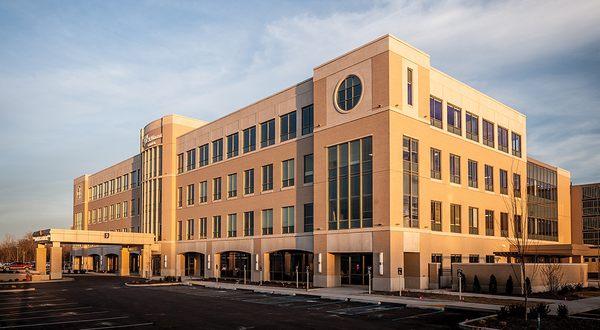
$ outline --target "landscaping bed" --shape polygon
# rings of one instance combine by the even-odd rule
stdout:
[[[500,296],[496,298],[478,297],[468,296],[463,296],[461,301],[472,303],[488,304],[499,305],[508,305],[516,303],[514,299],[504,299]],[[407,291],[403,291],[401,295],[405,297],[422,298],[435,299],[451,301],[459,301],[459,295],[451,295],[432,293],[413,292]],[[394,294],[397,295],[397,292]]]
[[[489,317],[480,319],[465,323],[465,325],[476,327],[510,330],[515,329],[538,329],[537,318],[529,319],[526,324],[523,317],[515,317],[503,319],[498,318],[498,316],[491,316]],[[573,317],[562,318],[557,316],[547,316],[541,319],[541,329],[557,329],[561,330],[572,329],[600,329],[600,320],[585,319]]]
[[[248,280],[245,285],[251,285],[272,287],[285,288],[296,288],[296,282],[290,282],[268,281],[263,281],[262,283]],[[218,283],[244,284],[244,280],[234,279],[229,279],[219,278]],[[213,282],[217,282],[215,278],[208,278],[204,279],[198,279],[202,281]],[[306,282],[299,282],[299,289],[306,289]],[[312,283],[309,283],[309,288],[315,288]]]
[[[584,287],[577,285],[574,286],[570,285],[566,285],[556,292],[545,292],[533,293],[528,296],[535,298],[539,298],[561,300],[575,300],[587,298],[600,296],[600,289],[597,287]]]
[[[136,280],[129,282],[126,283],[127,286],[160,286],[177,285],[181,285],[182,283],[181,276],[177,277],[173,276],[166,276],[159,279],[144,279]]]

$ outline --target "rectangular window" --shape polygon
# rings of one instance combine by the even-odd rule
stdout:
[[[177,203],[178,207],[182,207],[183,205],[183,187],[178,187],[177,190]]]
[[[294,225],[295,221],[294,212],[294,208],[293,206],[289,206],[287,207],[283,207],[282,210],[282,233],[285,234],[290,233],[294,233]]]
[[[117,192],[121,192],[122,188],[122,178],[120,175],[117,179]]]
[[[221,216],[213,216],[213,238],[221,238]]]
[[[508,237],[508,214],[506,213],[500,213],[500,222],[501,236],[504,237]]]
[[[494,192],[494,182],[493,171],[493,167],[489,165],[485,165],[485,190]]]
[[[504,152],[508,153],[508,130],[502,127],[498,126],[498,149]]]
[[[304,156],[304,162],[303,166],[304,170],[304,177],[303,181],[305,184],[312,183],[313,183],[313,154],[309,154]]]
[[[430,153],[431,158],[430,162],[431,170],[431,178],[436,179],[441,179],[441,151],[437,149],[433,148],[431,148]]]
[[[195,169],[196,163],[196,149],[192,149],[187,151],[187,171]]]
[[[263,148],[274,144],[275,142],[275,121],[276,120],[272,119],[268,121],[261,123],[261,148]]]
[[[183,238],[183,226],[182,221],[178,221],[177,224],[177,240],[182,240]]]
[[[237,195],[237,173],[233,173],[228,175],[228,196],[229,198],[236,197]]]
[[[252,211],[247,211],[249,212],[244,212],[244,236],[254,236],[254,212]]]
[[[466,112],[466,137],[474,141],[479,141],[479,125],[478,116],[475,115],[468,112]]]
[[[451,263],[462,263],[462,255],[460,254],[452,254],[451,257]]]
[[[521,238],[522,236],[523,231],[523,227],[521,215],[514,215],[514,227],[515,237]]]
[[[442,229],[442,217],[441,202],[439,201],[431,201],[431,230],[436,231],[441,231]]]
[[[296,137],[296,111],[289,113],[284,115],[280,117],[280,141],[282,142]]]
[[[201,167],[205,166],[209,164],[209,145],[207,144],[205,144],[199,147],[199,156],[200,160],[199,165]]]
[[[204,218],[200,218],[199,223],[199,238],[204,239],[207,237],[207,218],[203,217]]]
[[[508,194],[508,180],[507,171],[500,169],[500,193],[506,195]]]
[[[178,172],[179,174],[184,172],[184,154],[182,153],[178,154],[177,156]]]
[[[295,178],[294,172],[295,174],[294,165],[294,159],[289,159],[291,160],[286,160],[282,162],[282,187],[287,187],[294,186],[294,176]]]
[[[447,109],[447,117],[448,131],[458,135],[462,135],[462,114],[461,109],[458,108],[448,104]]]
[[[450,154],[450,181],[453,183],[459,184],[461,183],[460,164],[460,156],[454,155],[455,154]]]
[[[272,190],[273,188],[273,164],[270,164],[262,166],[262,190],[265,191]]]
[[[313,203],[307,203],[309,204],[304,204],[304,232],[313,232],[313,226],[314,222],[313,217],[314,210],[313,207]]]
[[[514,197],[521,197],[521,178],[520,174],[513,173],[513,183],[514,193]]]
[[[244,171],[244,194],[253,194],[254,192],[254,169],[249,169]]]
[[[407,101],[408,105],[413,105],[413,72],[411,68],[407,68]]]
[[[432,253],[431,256],[431,262],[434,263],[439,263],[441,264],[443,259],[443,255],[439,253]]]
[[[486,255],[486,263],[495,263],[495,256],[493,255]]]
[[[229,214],[228,217],[228,237],[236,237],[237,235],[237,214]]]
[[[124,201],[123,204],[123,217],[127,217],[129,213],[128,206],[128,201]]]
[[[237,132],[228,136],[227,137],[227,158],[231,158],[239,155],[239,136]]]
[[[494,236],[494,211],[490,210],[485,210],[485,217],[486,235],[489,236]]]
[[[479,255],[474,254],[470,254],[469,257],[469,263],[479,263],[480,260]]]
[[[495,141],[494,132],[494,124],[484,119],[483,120],[483,143],[488,146],[493,148],[494,146],[494,139]]]
[[[129,174],[124,174],[123,178],[123,182],[124,188],[122,189],[126,190],[129,189]]]
[[[207,185],[207,181],[203,181],[199,183],[200,197],[200,203],[206,203],[207,201],[207,196],[208,192]]]
[[[479,230],[478,209],[479,208],[469,207],[469,233],[472,234],[479,234]]]
[[[478,188],[478,164],[477,162],[472,160],[468,160],[468,183],[469,187],[476,188]]]
[[[195,185],[193,184],[191,184],[187,186],[187,206],[194,205],[195,197]]]
[[[193,219],[189,219],[188,221],[187,219],[187,240],[189,240],[193,239],[194,233],[194,221]]]
[[[327,182],[328,206],[328,230],[355,228],[363,228],[372,227],[372,137],[366,137],[362,139],[334,146],[328,147],[328,178]],[[353,218],[349,226],[349,217]]]
[[[443,128],[442,109],[442,101],[432,96],[430,96],[430,123],[431,125],[439,128]]]
[[[212,142],[213,154],[212,162],[215,163],[223,160],[223,139],[219,139]]]
[[[267,210],[262,210],[261,218],[262,224],[262,235],[272,235],[273,233],[273,210],[271,209],[265,209]]]
[[[222,187],[222,178],[220,177],[213,179],[213,200],[220,200],[222,197],[221,189]]]
[[[450,204],[450,213],[451,221],[450,226],[451,232],[457,233],[461,233],[461,205],[454,204]]]
[[[404,227],[408,227],[419,228],[418,205],[418,199],[419,193],[418,186],[419,182],[418,161],[418,140],[404,136],[403,139],[403,196]]]
[[[302,117],[302,135],[304,135],[309,134],[313,132],[314,122],[314,108],[312,104],[301,109]]]
[[[521,137],[519,134],[512,132],[512,153],[514,156],[521,157]]]
[[[243,152],[245,153],[253,151],[256,149],[256,126],[253,126],[248,128],[243,131]]]

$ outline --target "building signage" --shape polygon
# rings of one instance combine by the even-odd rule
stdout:
[[[104,238],[107,239],[110,237],[110,233],[106,232],[105,234],[104,232]]]
[[[161,139],[162,137],[162,133],[154,135],[150,135],[146,134],[143,138],[143,143],[144,147],[148,147],[149,146],[151,142],[153,142],[158,139]],[[154,144],[156,143],[152,143],[152,145]]]

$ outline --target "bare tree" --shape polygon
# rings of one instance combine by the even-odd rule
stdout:
[[[526,176],[526,171],[519,171],[519,162],[513,162],[510,172],[506,174],[506,181],[507,190],[503,199],[508,216],[508,233],[505,237],[510,247],[510,251],[513,252],[517,263],[519,265],[518,269],[511,267],[516,277],[520,277],[520,284],[521,290],[524,300],[525,309],[524,318],[527,323],[528,316],[528,299],[529,293],[525,283],[527,278],[533,279],[537,270],[537,264],[535,259],[528,270],[525,265],[528,257],[537,255],[537,241],[531,238],[527,230],[528,214],[528,209],[527,190],[523,191],[522,179]],[[500,182],[502,191],[503,182]],[[515,177],[516,173],[520,177]]]
[[[564,273],[560,264],[550,263],[543,266],[541,270],[544,277],[545,283],[547,288],[549,292],[555,293],[559,291],[562,287],[564,283],[563,284],[563,279]]]
[[[24,262],[33,260],[35,256],[35,244],[31,233],[28,233],[22,238],[16,241],[13,235],[6,234],[4,238],[0,244],[0,262],[5,262],[20,261]]]

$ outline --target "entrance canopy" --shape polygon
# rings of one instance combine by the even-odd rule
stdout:
[[[83,244],[104,245],[141,246],[154,244],[154,234],[148,233],[118,232],[97,231],[87,230],[55,229],[47,229],[39,231],[33,233],[34,242],[35,241],[39,243],[50,242],[57,242],[71,244]]]
[[[595,252],[589,246],[578,244],[553,244],[535,245],[533,244],[525,249],[525,256],[537,257],[542,256],[563,258],[570,257],[576,257],[594,255]],[[510,251],[504,251],[494,252],[495,256],[510,257],[518,257],[521,255],[514,246],[510,246]]]

